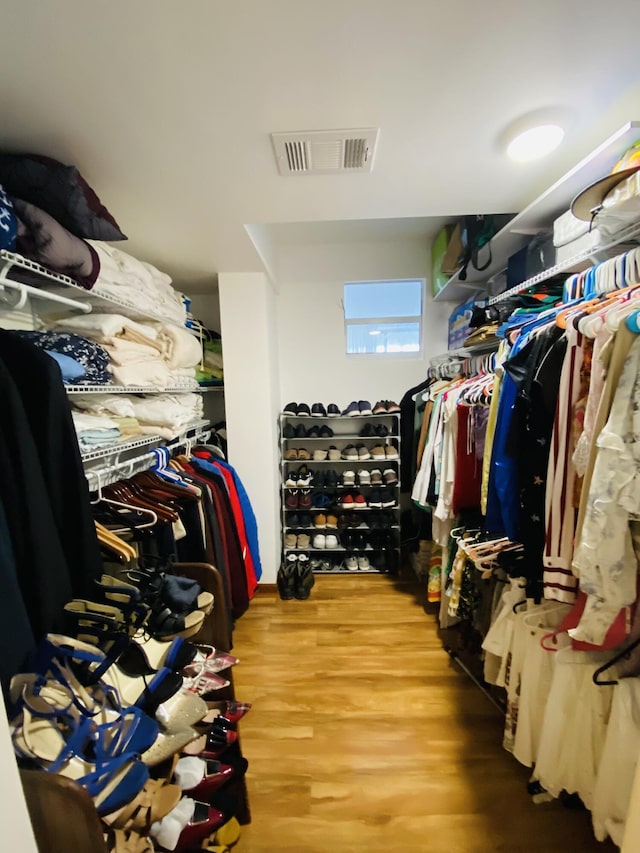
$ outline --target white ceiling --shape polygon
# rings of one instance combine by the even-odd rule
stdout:
[[[256,271],[263,266],[245,227],[276,247],[290,242],[429,235],[446,218],[466,213],[516,211],[629,119],[640,119],[640,65],[636,57],[640,6],[636,0],[484,0],[226,0],[110,0],[105,4],[84,0],[5,0],[0,58],[0,146],[5,150],[39,152],[78,166],[131,239],[122,247],[172,273],[178,283],[204,290],[218,271]],[[269,138],[270,132],[368,127],[380,127],[378,150],[372,174],[279,177]],[[568,129],[564,146],[545,162],[527,166],[507,162],[499,143],[508,125],[524,114],[549,106],[561,111]]]

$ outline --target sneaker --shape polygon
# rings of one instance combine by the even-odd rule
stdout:
[[[295,597],[297,576],[297,569],[298,561],[295,554],[290,554],[280,568],[277,575],[277,586],[280,597],[284,600],[290,600]]]
[[[358,564],[355,555],[348,555],[343,562],[346,569],[350,571],[358,571]]]
[[[340,417],[340,409],[336,404],[332,403],[327,406],[327,417]]]
[[[294,512],[289,515],[286,520],[287,526],[293,528],[300,526],[300,522],[299,515]]]
[[[339,504],[342,509],[354,509],[355,505],[355,499],[353,495],[347,492],[340,500]]]
[[[377,489],[373,489],[369,496],[369,506],[373,508],[382,508],[382,503],[381,490]]]
[[[369,559],[366,555],[358,555],[357,560],[358,571],[370,571],[371,567]]]
[[[350,444],[343,448],[342,453],[342,459],[351,460],[358,460],[359,457],[357,448],[354,445]]]
[[[336,549],[339,545],[339,541],[337,536],[333,534],[327,534],[325,538],[325,547],[328,549]]]
[[[298,526],[306,528],[312,526],[312,522],[311,513],[305,512],[300,514]]]
[[[308,434],[306,428],[301,424],[297,424],[294,431],[296,438],[305,438]]]
[[[311,453],[305,448],[298,448],[297,459],[307,461],[311,460]]]
[[[370,459],[371,455],[369,449],[363,444],[357,444],[356,448],[358,456],[358,459],[362,461]]]
[[[287,488],[297,488],[297,472],[292,471],[288,473],[283,485]]]
[[[387,412],[391,414],[392,413],[401,413],[401,408],[397,403],[393,401],[385,401],[386,403]]]
[[[343,409],[342,416],[346,416],[350,417],[359,416],[360,414],[360,410],[358,402],[352,401],[344,411]]]
[[[323,425],[319,431],[319,437],[324,438],[330,438],[334,436],[333,430],[327,425]]]
[[[306,474],[302,474],[298,473],[297,486],[300,488],[307,488],[311,486],[313,475],[310,471]]]
[[[299,554],[295,582],[295,598],[301,600],[305,600],[309,598],[310,592],[315,582],[315,579],[311,568],[309,555],[304,554]]]
[[[283,457],[286,461],[294,461],[298,460],[298,449],[294,448],[290,448],[284,452]]]
[[[320,562],[322,571],[329,571],[329,572],[334,570],[334,566],[333,562],[327,559],[322,559]]]
[[[312,506],[317,509],[324,509],[331,505],[334,501],[332,496],[320,492],[313,494],[312,501]]]
[[[360,430],[359,435],[361,437],[372,437],[375,435],[373,425],[370,423],[366,423],[364,427]]]
[[[297,535],[297,549],[308,549],[310,544],[311,539],[309,535],[305,533],[302,533]]]
[[[375,445],[371,450],[371,456],[373,459],[384,460],[390,457],[387,457],[384,445]]]
[[[325,547],[326,539],[324,534],[317,534],[313,536],[312,544],[313,549],[324,549]]]
[[[341,454],[340,450],[338,450],[336,446],[331,445],[328,450],[328,459],[332,461],[341,460]]]
[[[313,518],[313,523],[316,528],[325,528],[327,525],[327,516],[322,513],[317,513]]]
[[[310,407],[304,403],[299,403],[297,409],[296,413],[298,417],[310,417],[311,413]]]
[[[398,483],[398,478],[396,472],[393,468],[388,468],[384,470],[383,475],[384,482],[386,486],[394,485]]]
[[[372,469],[370,473],[371,475],[371,486],[380,486],[383,484],[383,480],[382,473],[380,469]]]
[[[294,402],[289,402],[284,408],[282,413],[285,415],[296,416],[298,409],[298,404]]]
[[[371,485],[371,475],[369,471],[365,469],[360,469],[357,473],[358,484],[362,486],[367,486]]]
[[[334,529],[338,529],[338,517],[331,513],[327,513],[326,518],[326,528]]]
[[[381,504],[382,508],[388,508],[396,506],[397,501],[394,495],[388,490],[381,490]]]
[[[287,439],[291,439],[295,437],[295,430],[292,424],[286,423],[283,428],[282,433],[283,437]]]
[[[323,567],[323,561],[314,558],[310,560],[310,567],[312,572],[322,571]]]
[[[311,417],[327,417],[327,412],[323,404],[319,403],[314,403],[311,408]]]
[[[325,472],[321,471],[317,471],[314,475],[310,484],[317,488],[324,488],[326,480]]]
[[[359,414],[367,416],[372,414],[371,402],[365,400],[361,400],[358,402]]]
[[[398,449],[392,444],[390,444],[385,446],[385,458],[388,460],[394,460],[399,459]]]
[[[362,494],[358,494],[354,496],[354,509],[359,510],[367,508],[367,504],[366,500]]]
[[[306,436],[310,438],[319,438],[320,436],[320,428],[316,425],[314,425],[307,431]]]
[[[295,490],[289,492],[285,497],[285,507],[288,509],[299,509],[299,494],[296,488]]]
[[[328,451],[324,449],[317,449],[313,451],[313,461],[321,461],[326,460],[328,455]]]
[[[345,470],[342,475],[342,485],[346,487],[351,487],[355,485],[355,472],[351,470]]]
[[[389,430],[387,426],[383,424],[377,424],[374,429],[374,433],[376,437],[383,438],[387,437],[389,434]]]
[[[311,489],[306,489],[299,492],[298,503],[298,507],[301,509],[310,509],[312,504],[311,501]]]
[[[386,401],[378,401],[373,408],[372,412],[374,415],[383,414],[387,414],[388,412],[386,405]]]
[[[296,547],[297,541],[297,535],[294,533],[286,533],[284,539],[284,547],[287,549],[292,549]]]
[[[325,472],[325,481],[324,485],[328,488],[334,488],[338,486],[338,476],[335,470],[331,469],[331,470]]]

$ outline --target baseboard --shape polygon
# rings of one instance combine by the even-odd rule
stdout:
[[[278,589],[277,584],[273,583],[259,583],[256,590],[256,594],[263,593],[277,593]]]

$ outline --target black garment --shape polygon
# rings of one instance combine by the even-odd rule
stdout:
[[[74,597],[87,598],[93,590],[93,582],[101,575],[102,567],[94,522],[91,514],[89,492],[70,409],[59,366],[51,357],[11,332],[0,330],[0,359],[11,374],[20,397],[36,447],[56,527],[68,567]]]
[[[428,379],[406,391],[399,404],[401,412],[400,425],[401,444],[400,449],[400,492],[411,492],[416,473],[416,456],[414,444],[415,427],[414,423],[416,403],[413,396],[426,389],[431,384],[432,380]]]

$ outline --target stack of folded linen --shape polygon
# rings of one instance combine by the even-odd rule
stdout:
[[[120,440],[122,436],[117,423],[112,418],[82,412],[72,409],[72,417],[81,451],[88,451],[104,445],[112,444]]]
[[[112,381],[109,355],[103,347],[90,338],[77,334],[52,331],[25,331],[17,330],[12,332],[37,347],[46,351],[59,362],[65,384],[89,383],[94,384],[106,384]]]
[[[81,334],[100,344],[108,354],[114,384],[133,386],[149,386],[162,390],[168,387],[177,386],[192,389],[197,387],[195,376],[195,366],[201,359],[201,347],[199,341],[187,330],[174,325],[154,322],[138,322],[118,314],[91,313],[80,317],[67,317],[56,322],[56,329]]]
[[[160,436],[169,440],[175,438],[195,421],[202,418],[203,410],[203,401],[201,395],[190,393],[162,394],[151,397],[143,397],[128,395],[91,394],[86,396],[80,395],[74,397],[73,403],[76,408],[96,416],[104,416],[116,420],[120,418],[134,418],[139,425],[140,433]]]

